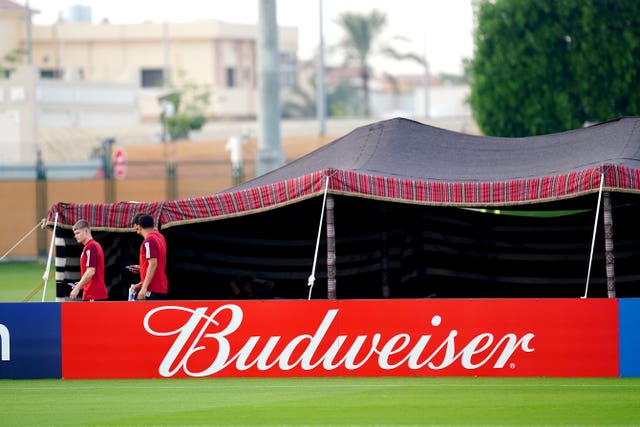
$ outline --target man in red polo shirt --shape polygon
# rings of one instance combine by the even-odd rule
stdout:
[[[82,301],[93,301],[106,300],[108,296],[107,290],[104,279],[104,254],[100,244],[92,238],[91,229],[87,220],[79,220],[73,227],[74,235],[75,239],[84,246],[80,259],[81,278],[74,286],[70,294],[70,299],[76,299],[82,289],[83,292]]]
[[[137,233],[141,235],[144,239],[140,249],[139,262],[139,266],[141,282],[134,285],[134,289],[137,294],[137,300],[161,300],[167,298],[168,284],[168,280],[166,274],[166,258],[167,248],[164,236],[155,229],[153,219],[150,215],[142,214],[138,214],[134,219],[134,227]]]

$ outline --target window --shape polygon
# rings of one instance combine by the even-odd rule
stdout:
[[[226,87],[230,88],[236,86],[235,81],[235,72],[234,68],[230,67],[226,67]]]
[[[61,79],[63,74],[61,70],[57,69],[40,69],[40,78],[45,79]]]
[[[159,87],[163,86],[163,69],[160,68],[156,69],[141,69],[141,87],[145,88],[154,87]]]

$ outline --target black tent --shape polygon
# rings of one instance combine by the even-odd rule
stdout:
[[[308,278],[315,271],[312,298],[463,297],[576,297],[584,295],[588,281],[588,296],[610,296],[613,285],[619,297],[640,296],[639,252],[640,232],[636,219],[640,210],[640,118],[623,118],[590,127],[556,134],[521,138],[483,137],[452,132],[404,119],[394,119],[367,125],[279,169],[218,194],[197,198],[151,203],[82,204],[56,203],[48,214],[51,226],[57,217],[57,265],[59,289],[64,292],[63,282],[77,276],[77,247],[69,228],[80,218],[89,219],[107,254],[107,275],[112,299],[124,298],[129,281],[123,266],[136,261],[138,238],[131,230],[131,218],[138,212],[147,211],[156,218],[169,245],[168,266],[171,297],[178,299],[220,299],[229,297],[229,283],[240,276],[252,277],[255,285],[272,281],[274,288],[258,289],[257,298],[305,298],[309,295]],[[605,228],[603,217],[613,224]]]

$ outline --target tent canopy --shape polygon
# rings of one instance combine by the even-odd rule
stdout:
[[[483,137],[458,133],[399,118],[366,125],[279,169],[220,193],[197,198],[149,203],[81,204],[58,203],[51,208],[48,220],[51,225],[57,213],[61,236],[79,219],[84,218],[113,245],[113,264],[135,262],[137,236],[132,235],[131,220],[137,212],[147,212],[155,217],[170,245],[169,273],[175,297],[223,298],[227,291],[226,284],[236,276],[245,275],[274,282],[281,297],[306,296],[306,278],[310,273],[324,189],[334,198],[339,297],[418,296],[578,296],[584,285],[598,191],[603,177],[603,188],[614,195],[617,234],[618,282],[632,284],[637,276],[632,267],[640,234],[631,219],[636,213],[636,195],[640,190],[640,118],[622,118],[586,128],[561,133],[522,138]],[[318,297],[323,297],[324,259],[318,260]],[[604,247],[597,247],[595,263],[604,263]],[[119,287],[124,277],[113,278],[114,289]],[[592,277],[594,282],[603,281],[604,271]]]

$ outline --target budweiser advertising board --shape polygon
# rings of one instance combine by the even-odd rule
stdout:
[[[232,301],[69,303],[62,304],[62,378],[234,377],[334,376],[619,376],[617,301],[606,299],[576,299],[508,300],[446,300]]]

